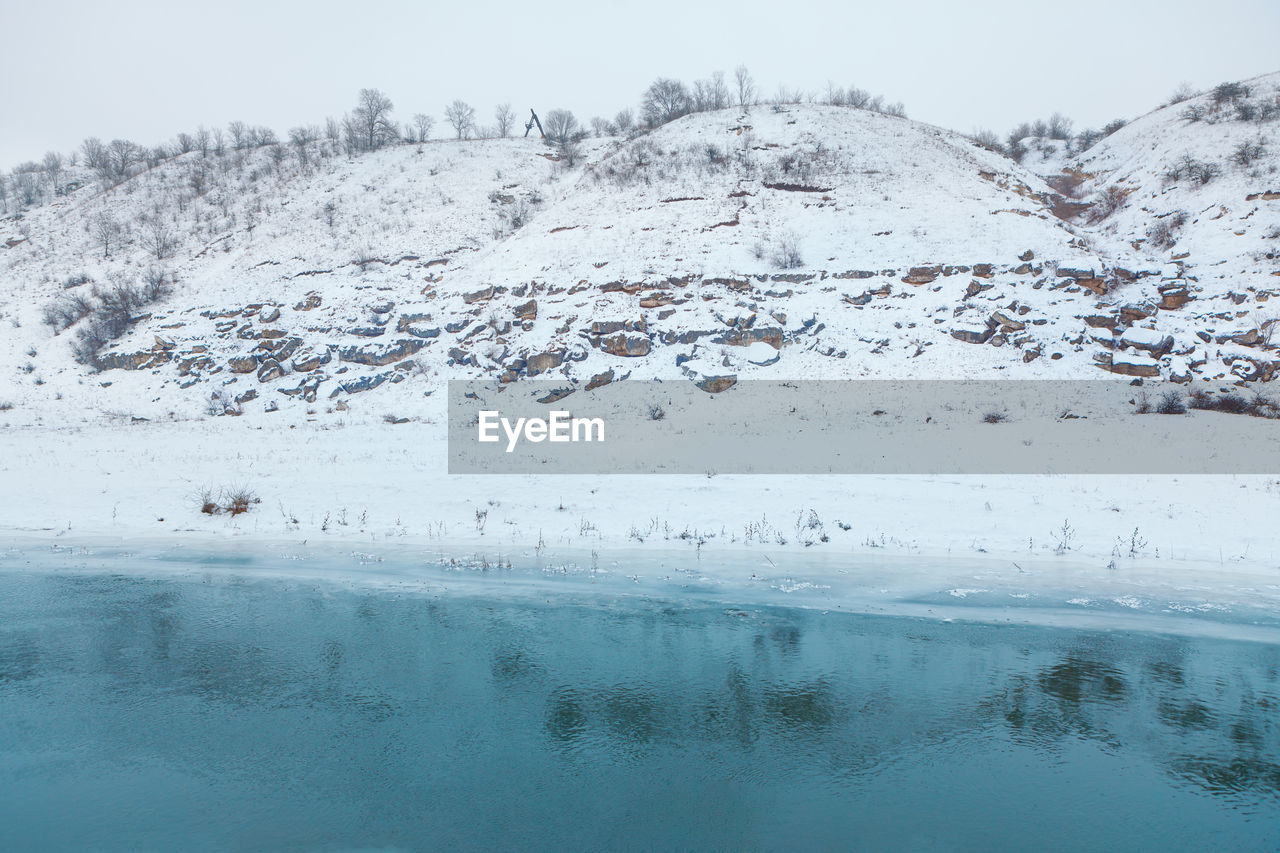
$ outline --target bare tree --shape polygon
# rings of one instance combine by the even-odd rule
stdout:
[[[158,260],[163,260],[171,256],[176,246],[176,241],[173,231],[168,222],[159,215],[154,215],[142,220],[143,230],[140,240],[141,245]]]
[[[716,71],[709,80],[695,80],[693,96],[693,111],[710,111],[722,109],[728,106],[730,101],[730,96],[723,72]]]
[[[428,114],[418,113],[413,116],[413,124],[416,141],[420,143],[424,142],[429,138],[434,125],[434,118]]]
[[[738,107],[745,108],[755,103],[756,93],[755,84],[745,65],[739,65],[735,70],[735,79]]]
[[[391,100],[377,89],[362,89],[359,94],[357,106],[352,114],[352,119],[358,131],[361,149],[370,151],[377,150],[395,139],[399,135],[390,117],[393,107]]]
[[[692,106],[691,98],[684,83],[678,80],[667,78],[659,78],[650,85],[643,96],[642,111],[645,123],[651,127],[659,126],[689,113]]]
[[[497,106],[494,113],[496,124],[497,135],[502,138],[508,137],[514,125],[515,119],[515,115],[509,103],[502,103]]]
[[[140,162],[143,157],[143,151],[137,144],[127,140],[115,139],[105,147],[105,162],[98,168],[108,182],[115,183],[121,182],[128,178],[134,165]]]
[[[211,145],[211,135],[208,129],[203,126],[199,126],[194,136],[196,150],[200,151],[202,157],[207,157],[209,153]]]
[[[455,131],[457,139],[464,139],[469,137],[474,129],[475,109],[458,98],[445,108],[446,118]]]
[[[185,154],[194,150],[196,146],[195,137],[191,134],[183,132],[177,135],[176,142],[176,150],[178,154]]]
[[[614,118],[613,122],[620,133],[625,134],[629,133],[635,127],[634,115],[630,109],[625,109],[618,112]]]
[[[85,167],[99,172],[106,161],[106,149],[102,142],[96,137],[91,137],[84,140],[81,147]]]
[[[543,120],[545,139],[548,144],[557,145],[574,138],[581,140],[584,135],[574,114],[570,111],[562,109],[556,109],[548,112]]]
[[[246,148],[249,142],[249,130],[246,124],[242,121],[233,121],[228,126],[228,131],[230,135],[233,148],[240,150]]]
[[[104,210],[93,216],[90,221],[91,232],[96,242],[103,247],[104,258],[109,258],[113,247],[117,247],[123,239],[123,229],[119,222]]]
[[[62,155],[56,152],[51,151],[46,154],[43,161],[43,168],[47,179],[54,194],[57,196],[59,188],[61,175],[63,170],[64,162]]]

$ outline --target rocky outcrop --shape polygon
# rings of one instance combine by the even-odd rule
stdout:
[[[339,359],[344,362],[374,366],[384,366],[404,359],[417,353],[426,345],[426,341],[419,339],[402,339],[393,344],[381,346],[353,347],[342,348],[339,352]]]
[[[650,339],[646,336],[623,334],[599,338],[598,343],[600,349],[612,355],[624,357],[641,357],[649,354],[652,345]]]

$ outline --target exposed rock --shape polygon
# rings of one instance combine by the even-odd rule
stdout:
[[[608,384],[614,381],[614,371],[610,369],[606,371],[595,375],[590,379],[586,385],[586,390],[591,390]]]
[[[647,336],[629,335],[624,333],[600,338],[599,345],[601,350],[616,356],[629,357],[641,357],[647,355],[651,349],[651,341]]]
[[[295,388],[283,388],[277,389],[280,393],[290,396],[300,397],[307,402],[315,402],[317,395],[318,387],[327,377],[319,375],[304,378],[302,382]]]
[[[396,381],[392,372],[379,373],[381,374],[366,375],[358,379],[345,382],[338,385],[329,395],[331,399],[342,393],[353,394],[373,389],[390,379]]]
[[[1127,323],[1131,323],[1146,319],[1154,315],[1157,311],[1157,307],[1153,304],[1149,302],[1143,302],[1141,303],[1126,303],[1120,307],[1119,312],[1121,318]]]
[[[982,283],[972,279],[966,290],[965,298],[971,298],[984,291],[989,290],[994,288],[994,284],[986,283]]]
[[[424,339],[430,339],[438,337],[441,333],[440,327],[433,327],[418,323],[410,323],[400,330],[414,337]]]
[[[370,305],[370,311],[380,315],[390,313],[395,307],[395,302],[390,300],[387,300]]]
[[[1250,329],[1245,331],[1229,335],[1219,336],[1216,339],[1217,343],[1222,344],[1230,342],[1249,347],[1257,346],[1262,340],[1257,329]]]
[[[386,331],[385,327],[375,325],[375,326],[352,327],[346,330],[348,334],[363,337],[378,337],[383,335]]]
[[[1231,372],[1246,382],[1270,382],[1275,378],[1280,362],[1251,357],[1239,357],[1230,361]]]
[[[264,324],[269,324],[277,321],[280,316],[280,311],[279,307],[273,305],[268,307],[259,314],[259,320]]]
[[[298,355],[292,362],[292,369],[296,372],[306,373],[317,369],[321,366],[330,362],[332,357],[330,352],[327,349],[322,352],[307,351]]]
[[[995,333],[996,325],[989,320],[984,326],[970,325],[960,326],[951,330],[950,333],[953,338],[968,343],[980,344],[987,343]]]
[[[927,284],[933,282],[938,276],[942,270],[941,266],[922,266],[910,268],[907,275],[901,279],[903,282],[915,285]]]
[[[1158,377],[1160,373],[1158,361],[1145,356],[1123,353],[1113,355],[1107,354],[1107,358],[1097,358],[1099,365],[1113,373],[1130,376],[1145,378]]]
[[[272,358],[267,358],[263,362],[256,376],[260,382],[266,382],[279,378],[285,374],[284,369],[276,359]]]
[[[1082,318],[1086,325],[1092,328],[1104,328],[1111,331],[1114,331],[1118,323],[1117,317],[1110,315],[1089,315]]]
[[[539,403],[547,404],[557,402],[571,395],[576,389],[572,387],[563,387],[554,389],[542,397],[537,399]]]
[[[153,368],[170,361],[172,356],[162,350],[153,350],[134,353],[107,353],[99,355],[94,363],[97,369],[103,371],[111,369],[140,370]]]
[[[532,355],[527,358],[525,368],[528,376],[536,376],[558,367],[564,362],[565,350],[561,349]]]
[[[485,301],[492,299],[497,289],[492,285],[486,288],[470,293],[463,294],[463,299],[464,303],[469,305]]]
[[[640,307],[648,309],[662,307],[674,304],[681,304],[684,300],[677,300],[672,294],[663,292],[658,292],[645,297],[641,298],[639,302]]]
[[[728,331],[712,342],[733,346],[747,346],[761,341],[771,346],[776,350],[782,348],[784,341],[784,331],[778,328],[762,327]]]
[[[294,305],[294,311],[308,311],[322,306],[322,297],[314,291],[307,294],[304,300]]]
[[[1020,331],[1024,329],[1026,324],[1013,318],[1006,310],[998,310],[991,315],[991,319],[996,323],[1005,329],[1011,331]]]
[[[725,375],[721,376],[715,376],[705,377],[695,382],[696,386],[705,392],[713,394],[720,393],[727,390],[737,383],[737,379],[736,375]]]
[[[595,335],[609,334],[623,330],[626,325],[624,321],[594,321],[590,327],[590,334]]]
[[[535,320],[537,316],[538,308],[536,299],[531,299],[526,302],[516,306],[514,309],[514,315],[521,320]]]
[[[1177,281],[1171,281],[1158,287],[1161,298],[1160,308],[1167,310],[1175,310],[1181,308],[1193,298],[1185,282]]]
[[[234,373],[239,374],[244,374],[251,373],[257,370],[259,365],[257,359],[251,356],[236,356],[229,359],[228,364],[229,369]]]
[[[376,366],[382,366],[396,362],[415,354],[425,346],[426,342],[420,339],[402,339],[393,344],[380,346],[358,347],[347,347],[340,350],[339,359],[344,362]]]
[[[1171,335],[1163,335],[1156,330],[1139,327],[1132,327],[1124,331],[1120,338],[1120,343],[1131,348],[1147,351],[1158,357],[1168,353],[1173,349],[1174,341]]]

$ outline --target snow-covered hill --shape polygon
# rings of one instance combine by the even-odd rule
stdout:
[[[1280,204],[1273,133],[1279,74],[1247,81],[1248,94],[1215,103],[1212,93],[1138,119],[1055,172],[1040,161],[1025,168],[959,135],[906,119],[843,107],[788,105],[690,115],[634,139],[589,139],[572,167],[532,139],[428,142],[347,158],[317,144],[305,158],[278,147],[174,156],[110,189],[73,170],[64,178],[67,194],[0,221],[0,395],[12,419],[75,419],[115,410],[148,417],[335,405],[356,394],[408,411],[446,377],[554,377],[594,384],[622,377],[1092,377],[1107,369],[1124,375],[1267,380],[1277,367],[1268,302],[1275,295]],[[124,334],[95,352],[83,346],[100,294],[149,281],[158,301],[127,305]],[[1216,164],[1219,172],[1201,182],[1187,162]],[[1240,103],[1253,105],[1252,119],[1239,121]],[[1247,166],[1230,160],[1248,142]]]

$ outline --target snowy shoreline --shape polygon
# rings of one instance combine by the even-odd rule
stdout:
[[[445,473],[445,439],[439,425],[300,422],[260,430],[250,418],[207,421],[90,425],[83,427],[10,426],[0,432],[0,478],[6,483],[0,513],[0,568],[70,548],[163,555],[172,552],[247,560],[272,572],[361,584],[378,581],[458,587],[465,578],[505,578],[504,584],[538,583],[558,575],[626,593],[652,595],[710,594],[747,603],[926,614],[957,610],[967,619],[982,609],[1017,620],[1058,608],[1103,627],[1154,621],[1159,631],[1182,621],[1280,624],[1280,485],[1274,476],[541,476],[451,476]],[[238,517],[201,514],[196,499],[201,490],[244,486],[262,501]]]

